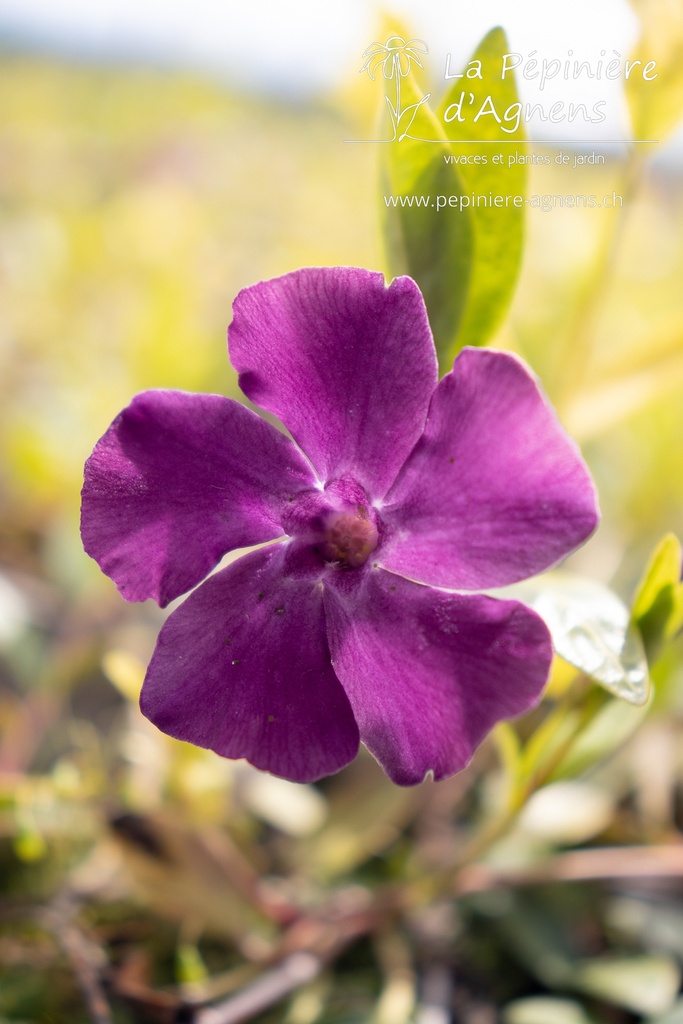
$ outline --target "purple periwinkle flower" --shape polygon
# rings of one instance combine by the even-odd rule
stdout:
[[[86,463],[82,518],[83,545],[131,602],[152,597],[162,606],[199,584],[229,550],[271,541],[210,576],[170,615],[162,628],[141,694],[142,712],[164,732],[292,780],[309,781],[337,771],[355,757],[361,739],[396,784],[419,784],[430,771],[439,780],[465,768],[477,746],[497,721],[520,714],[538,702],[552,661],[549,634],[540,617],[520,603],[464,592],[507,585],[549,568],[588,537],[599,519],[593,484],[577,448],[562,430],[533,377],[517,357],[496,350],[465,348],[440,383],[427,313],[417,285],[405,276],[386,285],[381,274],[353,268],[305,269],[247,288],[238,295],[229,332],[230,357],[245,395],[286,424],[293,440],[238,402],[224,397],[164,390],[143,392],[117,417]]]

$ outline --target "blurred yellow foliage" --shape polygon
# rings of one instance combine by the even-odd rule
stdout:
[[[322,106],[296,107],[231,95],[224,88],[186,76],[141,70],[109,70],[10,57],[0,67],[0,345],[0,439],[5,452],[5,485],[24,508],[75,507],[83,462],[98,437],[135,392],[156,386],[239,394],[227,357],[224,338],[233,300],[240,287],[303,265],[344,263],[378,267],[374,231],[371,156],[364,148],[342,145],[351,132],[338,115]]]

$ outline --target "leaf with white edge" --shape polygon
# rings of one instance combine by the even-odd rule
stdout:
[[[654,661],[664,642],[673,638],[683,626],[683,585],[681,581],[682,561],[681,543],[675,535],[667,534],[655,549],[636,591],[632,613],[632,618],[641,633],[649,661]]]
[[[618,697],[632,704],[643,705],[648,701],[649,680],[646,656],[640,634],[631,621],[628,609],[615,593],[605,586],[589,579],[561,571],[554,571],[505,589],[500,596],[514,596],[530,606],[542,617],[550,631],[554,647],[558,655]]]

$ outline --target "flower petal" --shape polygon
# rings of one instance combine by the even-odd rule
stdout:
[[[357,755],[359,733],[347,698],[332,670],[325,632],[322,593],[316,576],[294,561],[290,544],[277,544],[246,555],[207,580],[169,617],[160,634],[141,694],[141,711],[164,732],[230,758],[247,758],[253,765],[287,779],[305,783],[339,770]]]
[[[386,54],[388,50],[385,44],[383,44],[378,41],[374,41],[364,50],[361,56],[366,57],[369,55],[375,55],[380,52]]]
[[[576,445],[563,430],[537,383],[522,363],[511,354],[483,349],[466,348],[459,354],[452,371],[442,379],[434,395],[425,432],[385,500],[381,515],[387,531],[380,561],[386,568],[429,584],[468,590],[509,584],[549,568],[583,542],[596,527],[599,517],[593,481]]]
[[[336,573],[324,590],[327,627],[333,667],[348,695],[363,741],[394,782],[401,785],[419,784],[431,770],[438,781],[466,767],[476,747],[497,721],[525,712],[538,701],[549,672],[552,650],[548,629],[535,613],[515,601],[499,601],[488,597],[453,594],[423,586],[377,568],[364,574]]]
[[[437,380],[436,356],[422,296],[411,278],[396,278],[388,288],[381,274],[353,268],[302,269],[243,290],[236,298],[229,339],[231,361],[240,374],[240,385],[249,398],[283,420],[323,481],[349,474],[363,486],[371,499],[383,497],[423,429],[428,405]]]
[[[411,61],[415,60],[419,67],[423,67],[416,55],[412,55],[405,49],[396,55],[396,65],[399,73],[402,77],[406,77],[410,73],[411,67]]]
[[[360,70],[360,73],[367,71],[370,77],[374,81],[375,79],[375,74],[378,68],[383,66],[388,58],[387,52],[370,54]]]
[[[418,51],[425,54],[429,52],[427,44],[424,40],[417,38],[412,38],[405,43],[405,48],[406,52],[413,51]]]
[[[82,533],[84,548],[116,583],[126,600],[135,601],[152,597],[162,606],[200,582],[229,550],[282,536],[281,516],[289,498],[312,486],[315,480],[307,463],[290,440],[247,408],[225,397],[172,391],[149,391],[135,397],[98,443],[86,465],[82,507]]]

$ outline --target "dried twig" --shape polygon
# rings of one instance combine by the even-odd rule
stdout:
[[[67,956],[86,1003],[92,1024],[113,1024],[113,1019],[109,1005],[105,996],[100,977],[106,962],[103,950],[90,939],[78,926],[75,921],[75,901],[69,893],[63,893],[54,901],[44,914],[44,921]]]
[[[451,1007],[453,996],[453,980],[451,971],[445,964],[437,963],[430,966],[425,972],[422,984],[422,993],[416,1011],[415,1020],[417,1024],[449,1024],[452,1018]]]
[[[461,870],[456,877],[454,886],[455,894],[460,895],[499,888],[535,885],[550,882],[559,882],[651,877],[683,877],[683,843],[657,846],[601,847],[573,851],[557,855],[541,863],[513,869],[500,869],[484,864],[475,864]]]
[[[194,1024],[240,1024],[253,1018],[301,986],[315,979],[323,968],[323,961],[311,953],[301,952],[291,954],[238,993],[215,1006],[206,1008],[197,1012],[194,1018]]]
[[[358,900],[360,893],[356,890],[338,892],[322,913],[314,917],[301,917],[286,931],[280,949],[280,958],[258,978],[233,995],[213,1006],[194,1011],[193,1024],[240,1024],[251,1019],[300,987],[314,980],[328,964],[334,962],[344,949],[361,936],[372,933],[383,923],[392,918],[400,907],[400,890],[391,888],[377,895],[374,900]]]
[[[244,1024],[315,978],[353,942],[360,937],[372,933],[415,904],[417,893],[401,887],[389,886],[371,898],[359,899],[360,891],[356,889],[338,892],[327,906],[314,915],[300,917],[284,933],[275,962],[257,978],[221,1002],[199,1008],[185,1002],[184,1007],[194,1024]],[[647,877],[683,877],[683,847],[683,843],[659,846],[594,848],[559,854],[539,864],[507,870],[477,863],[463,868],[454,877],[451,891],[454,896],[500,888],[558,882]],[[442,973],[430,979],[434,984],[425,990],[419,1010],[425,1022],[442,1021],[448,1008],[451,981]],[[95,1024],[110,1024],[110,1017],[93,1017]]]

